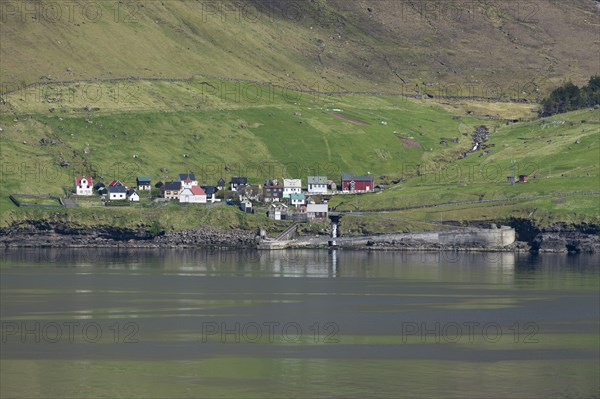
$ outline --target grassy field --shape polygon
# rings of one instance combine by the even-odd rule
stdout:
[[[598,161],[600,156],[598,110],[583,110],[550,118],[529,120],[533,105],[525,104],[437,101],[363,95],[321,95],[280,91],[268,86],[252,86],[254,98],[247,87],[227,96],[217,90],[223,82],[216,80],[195,80],[184,82],[136,82],[129,89],[137,94],[129,109],[105,96],[90,106],[79,93],[89,89],[77,84],[60,87],[74,95],[70,97],[37,98],[17,93],[10,95],[8,108],[0,115],[2,163],[0,184],[2,225],[22,219],[55,217],[73,222],[133,225],[144,220],[161,219],[169,230],[220,221],[218,225],[254,228],[266,221],[234,210],[201,210],[191,219],[175,203],[166,208],[144,209],[102,209],[85,207],[53,213],[47,210],[18,209],[7,199],[10,193],[63,195],[71,186],[75,175],[88,174],[99,180],[119,179],[132,186],[137,175],[150,175],[154,181],[174,179],[178,173],[193,171],[202,184],[215,184],[218,178],[242,175],[259,184],[266,178],[303,177],[320,173],[337,180],[343,171],[372,175],[387,188],[382,193],[360,196],[338,196],[330,205],[342,211],[395,209],[452,202],[557,195],[551,198],[528,199],[529,208],[520,201],[498,213],[500,203],[478,205],[452,213],[441,219],[486,220],[514,214],[539,217],[542,221],[598,221],[597,197],[568,197],[560,193],[600,191]],[[471,134],[478,125],[487,125],[491,137],[477,152],[463,157],[472,145]],[[439,221],[439,212],[413,210],[397,217],[426,221]],[[511,175],[513,159],[517,174],[529,174],[529,184],[507,185],[506,176]],[[425,228],[420,223],[404,221],[380,228],[384,231]],[[119,91],[118,83],[102,83],[102,93]],[[515,116],[523,118],[523,122],[505,122]]]
[[[456,117],[433,102],[422,102],[399,97],[349,96],[317,97],[304,93],[291,101],[280,93],[254,103],[224,99],[217,94],[207,95],[203,109],[187,110],[185,100],[173,94],[174,90],[186,90],[190,98],[202,96],[204,84],[192,81],[183,89],[181,83],[162,83],[153,84],[139,96],[139,104],[154,98],[178,98],[178,103],[169,105],[171,112],[161,112],[162,106],[145,105],[144,109],[126,111],[100,108],[99,112],[86,112],[77,105],[63,112],[44,112],[36,101],[27,102],[14,112],[1,114],[3,158],[6,164],[2,184],[5,191],[17,191],[26,185],[28,190],[46,192],[60,192],[63,186],[71,184],[72,175],[87,173],[107,179],[117,178],[131,184],[139,173],[163,180],[189,170],[196,172],[202,183],[214,183],[220,178],[238,174],[247,175],[256,183],[270,177],[283,177],[287,172],[304,176],[310,173],[325,173],[335,177],[344,171],[396,175],[405,162],[418,162],[432,158],[435,147],[436,156],[452,156],[470,146],[468,134],[486,119],[475,116]],[[460,141],[446,147],[439,144],[441,138],[460,137]],[[365,122],[359,125],[339,118],[340,115],[353,117]],[[403,140],[414,140],[416,148],[407,147]],[[59,168],[60,161],[68,161],[71,167]],[[36,184],[26,184],[22,176],[31,179]],[[16,103],[20,102],[16,96],[9,99]]]
[[[423,210],[408,210],[399,214],[405,217],[417,217],[423,220],[489,220],[511,216],[533,217],[546,224],[562,220],[570,222],[585,221],[600,221],[600,197],[583,195],[569,196],[573,192],[600,192],[600,127],[598,110],[584,110],[544,119],[501,126],[493,133],[482,149],[464,158],[451,163],[415,164],[405,165],[406,182],[392,187],[380,193],[362,196],[342,196],[334,198],[332,205],[338,210],[375,210],[396,209],[448,203],[504,199],[514,199],[506,204],[499,202],[477,205],[467,204],[453,208],[442,207]],[[513,159],[516,175],[525,174],[529,176],[529,183],[508,184],[506,178],[513,173]],[[547,196],[547,198],[526,198],[532,196]],[[488,150],[488,156],[478,156]]]

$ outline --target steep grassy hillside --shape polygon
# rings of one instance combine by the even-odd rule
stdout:
[[[582,110],[539,120],[506,125],[497,128],[479,150],[466,157],[450,163],[411,165],[404,170],[407,181],[381,193],[364,196],[336,197],[331,204],[338,210],[377,210],[413,208],[388,214],[382,217],[415,218],[419,220],[490,220],[506,218],[510,216],[532,218],[544,225],[562,221],[575,223],[585,221],[600,222],[600,195],[570,195],[574,193],[600,192],[600,112],[596,110]],[[513,160],[516,175],[525,174],[530,177],[527,183],[508,184],[506,178],[513,174]],[[471,202],[484,200],[503,200],[490,203],[476,204]],[[466,202],[458,205],[434,206],[454,202]],[[429,208],[415,209],[425,205],[433,205]]]
[[[258,102],[242,95],[238,100],[205,91],[205,87],[219,87],[219,81],[194,81],[185,83],[171,82],[144,83],[137,91],[139,96],[128,111],[107,101],[98,103],[99,107],[71,107],[74,103],[37,101],[17,95],[9,96],[10,102],[17,105],[1,116],[3,161],[6,165],[2,181],[3,191],[61,193],[63,186],[70,186],[74,175],[84,173],[107,180],[117,178],[131,183],[137,174],[149,175],[162,180],[172,178],[181,172],[194,171],[203,183],[214,183],[220,178],[239,174],[249,176],[253,182],[293,175],[325,174],[335,177],[346,171],[393,176],[399,175],[403,164],[411,162],[428,163],[442,157],[453,159],[471,146],[470,132],[486,119],[474,116],[459,117],[432,102],[421,102],[400,97],[383,97],[351,95],[329,97],[295,93],[265,94]],[[103,91],[116,91],[115,85],[103,85]],[[273,88],[254,86],[267,93]],[[450,142],[448,146],[439,145],[444,138]],[[450,137],[459,137],[458,143],[451,142]],[[68,162],[71,166],[60,168],[62,162]],[[71,86],[77,94],[81,87]]]
[[[580,84],[598,72],[598,2],[594,0],[469,2],[396,1],[282,0],[264,2],[257,0],[211,2],[197,1],[78,1],[72,2],[2,2],[2,22],[0,28],[0,73],[3,93],[28,83],[69,80],[109,79],[119,77],[180,78],[200,74],[291,84],[323,91],[333,90],[418,93],[424,90],[436,95],[463,95],[493,97],[536,97],[566,79]]]
[[[138,174],[151,175],[155,181],[170,179],[182,172],[194,171],[202,183],[213,184],[221,177],[244,174],[257,183],[264,179],[324,174],[337,179],[342,172],[371,173],[388,188],[379,194],[336,197],[331,204],[338,210],[367,210],[396,209],[461,201],[513,198],[508,202],[400,211],[383,216],[384,220],[398,219],[406,226],[421,225],[419,221],[498,219],[510,215],[539,217],[539,221],[598,221],[598,196],[568,196],[571,192],[600,191],[598,110],[583,110],[550,118],[514,123],[468,112],[527,115],[532,108],[513,104],[449,103],[362,95],[326,96],[278,91],[266,86],[252,86],[266,94],[258,99],[247,94],[225,98],[216,90],[222,82],[210,79],[184,82],[142,82],[128,88],[134,94],[126,107],[105,96],[93,106],[83,106],[85,85],[69,85],[61,88],[74,96],[66,100],[58,95],[51,100],[17,94],[8,96],[10,111],[0,116],[2,160],[1,193],[2,224],[31,217],[48,217],[68,221],[133,225],[145,220],[160,220],[171,228],[181,228],[213,219],[228,227],[257,226],[261,221],[235,212],[195,209],[193,219],[188,211],[177,208],[121,209],[87,208],[59,211],[18,209],[7,199],[9,193],[61,194],[72,186],[74,175],[90,174],[97,179],[111,180],[117,178],[131,185]],[[477,152],[463,157],[472,146],[471,135],[479,124],[490,128],[490,137]],[[512,172],[512,160],[516,160],[516,174],[528,173],[531,182],[510,187],[505,180]],[[117,93],[119,84],[101,84],[102,93]]]
[[[598,191],[598,111],[586,110],[534,121],[538,106],[532,102],[487,101],[474,97],[535,100],[566,79],[581,84],[598,72],[598,1],[469,2],[387,1],[298,0],[205,2],[201,1],[81,1],[70,3],[2,2],[0,32],[0,149],[2,157],[0,208],[3,224],[29,217],[124,225],[161,218],[171,229],[218,221],[225,227],[254,227],[265,222],[233,210],[195,209],[192,214],[178,208],[38,210],[17,209],[7,198],[12,193],[61,195],[79,174],[89,174],[100,180],[118,178],[131,185],[138,174],[151,175],[155,181],[171,179],[181,172],[194,171],[202,183],[214,184],[218,178],[245,174],[255,183],[267,178],[323,174],[337,178],[342,172],[369,173],[388,188],[380,194],[336,198],[332,204],[339,210],[396,209],[393,218],[411,220],[414,226],[450,217],[458,220],[490,219],[511,214],[535,217],[544,222],[598,220],[597,197],[567,196],[572,191]],[[419,205],[514,197],[513,204],[454,206],[449,217],[430,209],[398,210]],[[479,124],[489,127],[492,136],[477,153],[463,157],[472,145],[471,134]],[[508,186],[505,181],[514,159],[519,170],[533,178],[527,185]]]

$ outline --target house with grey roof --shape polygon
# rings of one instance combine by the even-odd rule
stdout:
[[[108,190],[109,196],[109,200],[113,201],[114,200],[126,200],[127,189],[122,185],[113,185],[115,186],[110,186]]]
[[[308,194],[327,194],[327,176],[308,176]]]
[[[373,176],[369,175],[365,176],[357,176],[352,173],[343,173],[341,179],[341,188],[343,192],[370,192],[374,190],[374,180]]]

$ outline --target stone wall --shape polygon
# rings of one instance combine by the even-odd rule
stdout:
[[[502,247],[510,245],[514,243],[516,239],[515,229],[507,226],[503,226],[499,229],[476,229],[467,231],[447,232],[439,232],[437,241],[442,244],[452,245],[479,244],[489,245],[493,247]]]

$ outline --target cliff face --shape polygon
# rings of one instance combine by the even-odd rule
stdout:
[[[531,244],[534,251],[543,252],[567,252],[600,253],[600,226],[596,225],[584,225],[572,226],[562,224],[551,227],[540,232],[534,239]]]
[[[516,229],[517,240],[527,242],[533,252],[561,252],[584,253],[600,253],[600,225],[583,223],[574,225],[563,223],[559,223],[546,228],[537,228],[530,220],[522,219],[512,219],[506,222]]]

